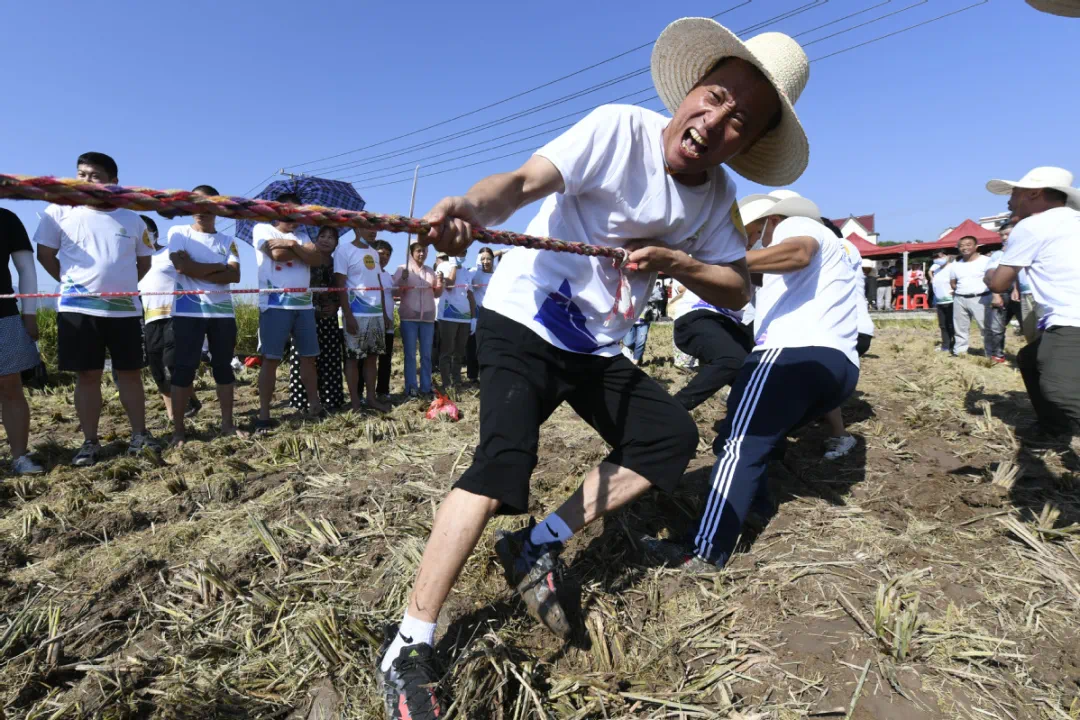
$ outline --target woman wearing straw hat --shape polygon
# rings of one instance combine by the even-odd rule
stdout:
[[[1073,187],[1073,174],[1061,168],[1041,167],[1028,172],[1020,181],[991,180],[986,188],[995,194],[1010,195],[1008,206],[1013,215],[1019,218],[997,267],[987,272],[986,281],[992,292],[1005,292],[1012,288],[1021,270],[1026,270],[1034,299],[1044,312],[1039,324],[1043,333],[1017,353],[1017,362],[1038,420],[1035,430],[1040,434],[1071,442],[1073,451],[1080,453],[1080,189]]]
[[[763,249],[747,252],[747,265],[751,273],[763,273],[763,283],[756,295],[755,346],[737,377],[728,398],[728,411],[713,446],[718,459],[712,473],[709,495],[694,529],[682,544],[644,538],[645,547],[679,567],[691,570],[714,570],[728,561],[752,505],[766,498],[768,457],[789,432],[839,407],[852,394],[859,378],[859,359],[857,351],[859,293],[855,270],[842,241],[820,222],[821,214],[814,202],[798,196],[781,200],[768,196],[756,196],[740,203],[751,243],[760,239]]]
[[[556,513],[517,532],[498,534],[496,548],[508,578],[531,614],[563,638],[571,629],[558,599],[559,552],[570,537],[596,518],[629,502],[654,486],[670,490],[680,479],[698,444],[694,421],[662,387],[620,354],[618,345],[644,307],[657,273],[662,271],[717,307],[741,308],[749,297],[744,233],[735,204],[735,187],[723,164],[756,182],[779,185],[795,181],[808,163],[808,141],[792,106],[806,85],[809,67],[805,53],[792,38],[765,32],[745,43],[711,19],[685,18],[667,27],[652,50],[652,76],[672,118],[634,106],[603,106],[543,148],[516,171],[484,178],[463,196],[443,199],[425,217],[435,227],[426,240],[452,256],[461,256],[471,242],[473,227],[500,224],[525,204],[544,200],[528,230],[530,234],[627,248],[637,271],[613,267],[610,260],[519,248],[506,253],[484,297],[476,334],[481,375],[480,438],[471,467],[463,474],[438,511],[403,621],[389,636],[380,663],[388,717],[429,717],[442,712],[433,660],[435,622],[449,591],[494,513],[527,513],[530,476],[536,464],[539,427],[564,400],[595,428],[613,450]]]

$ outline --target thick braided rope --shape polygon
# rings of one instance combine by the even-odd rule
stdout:
[[[423,235],[428,233],[432,227],[426,221],[402,216],[352,211],[313,205],[300,205],[232,196],[205,196],[186,191],[103,185],[65,178],[0,174],[0,198],[37,200],[72,206],[84,205],[108,208],[123,208],[142,212],[153,211],[171,216],[204,213],[228,218],[261,221],[291,221],[306,225],[342,227]],[[571,253],[591,257],[609,257],[621,266],[625,264],[628,254],[623,248],[604,247],[543,237],[535,237],[507,231],[476,228],[473,233],[473,239],[487,243]]]

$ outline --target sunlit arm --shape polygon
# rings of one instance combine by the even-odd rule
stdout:
[[[794,272],[806,268],[820,248],[819,242],[814,238],[806,236],[788,238],[761,250],[752,250],[747,253],[746,261],[750,272],[780,274]]]
[[[992,292],[997,293],[1009,293],[1018,279],[1019,268],[1006,265],[999,265],[996,269],[987,273],[984,279],[985,283]]]
[[[732,309],[742,309],[750,300],[750,280],[746,262],[741,259],[732,263],[711,265],[696,260],[687,255],[679,253],[683,256],[666,273],[684,285],[689,290],[716,307]]]

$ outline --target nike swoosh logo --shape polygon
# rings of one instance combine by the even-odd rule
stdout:
[[[404,634],[399,632],[400,637],[408,644],[412,644],[413,642],[413,638],[409,636],[405,636]]]
[[[554,531],[550,526],[547,526],[553,537],[557,539],[560,537],[558,532]]]

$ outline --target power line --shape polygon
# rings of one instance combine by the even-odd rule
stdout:
[[[447,120],[441,121],[420,129],[362,147],[318,159],[286,166],[287,167],[299,167],[322,162],[376,147],[408,137],[417,133],[426,131],[498,106],[579,75],[583,73],[609,63],[650,46],[653,42],[648,42],[555,79],[476,109],[458,115]],[[746,0],[711,17],[715,19],[746,5],[750,4],[751,0]]]
[[[810,60],[811,63],[831,57],[884,40],[920,27],[928,25],[986,4],[990,0],[983,0],[961,8],[900,29]],[[429,177],[475,166],[496,160],[523,154],[527,152],[535,152],[539,147],[528,150],[517,151],[505,155],[497,156],[460,166],[420,175],[420,177]],[[411,181],[411,177],[372,185],[366,185],[356,189],[361,190],[393,185]],[[829,37],[845,33],[863,26],[871,24],[878,19],[874,19],[848,29]],[[657,94],[633,104],[642,105],[658,98]],[[891,16],[925,3],[921,2],[887,15]]]
[[[494,120],[437,138],[406,147],[334,165],[317,168],[313,172],[324,173],[337,172],[336,178],[341,178],[341,171],[403,156],[415,150],[425,149],[440,143],[448,142],[496,127],[535,113],[593,93],[605,88],[648,73],[651,68],[646,66],[584,89]],[[743,29],[737,31],[737,34],[746,34],[801,14],[827,3],[830,0],[812,0],[812,1]],[[595,105],[579,113],[583,114],[594,109]]]

